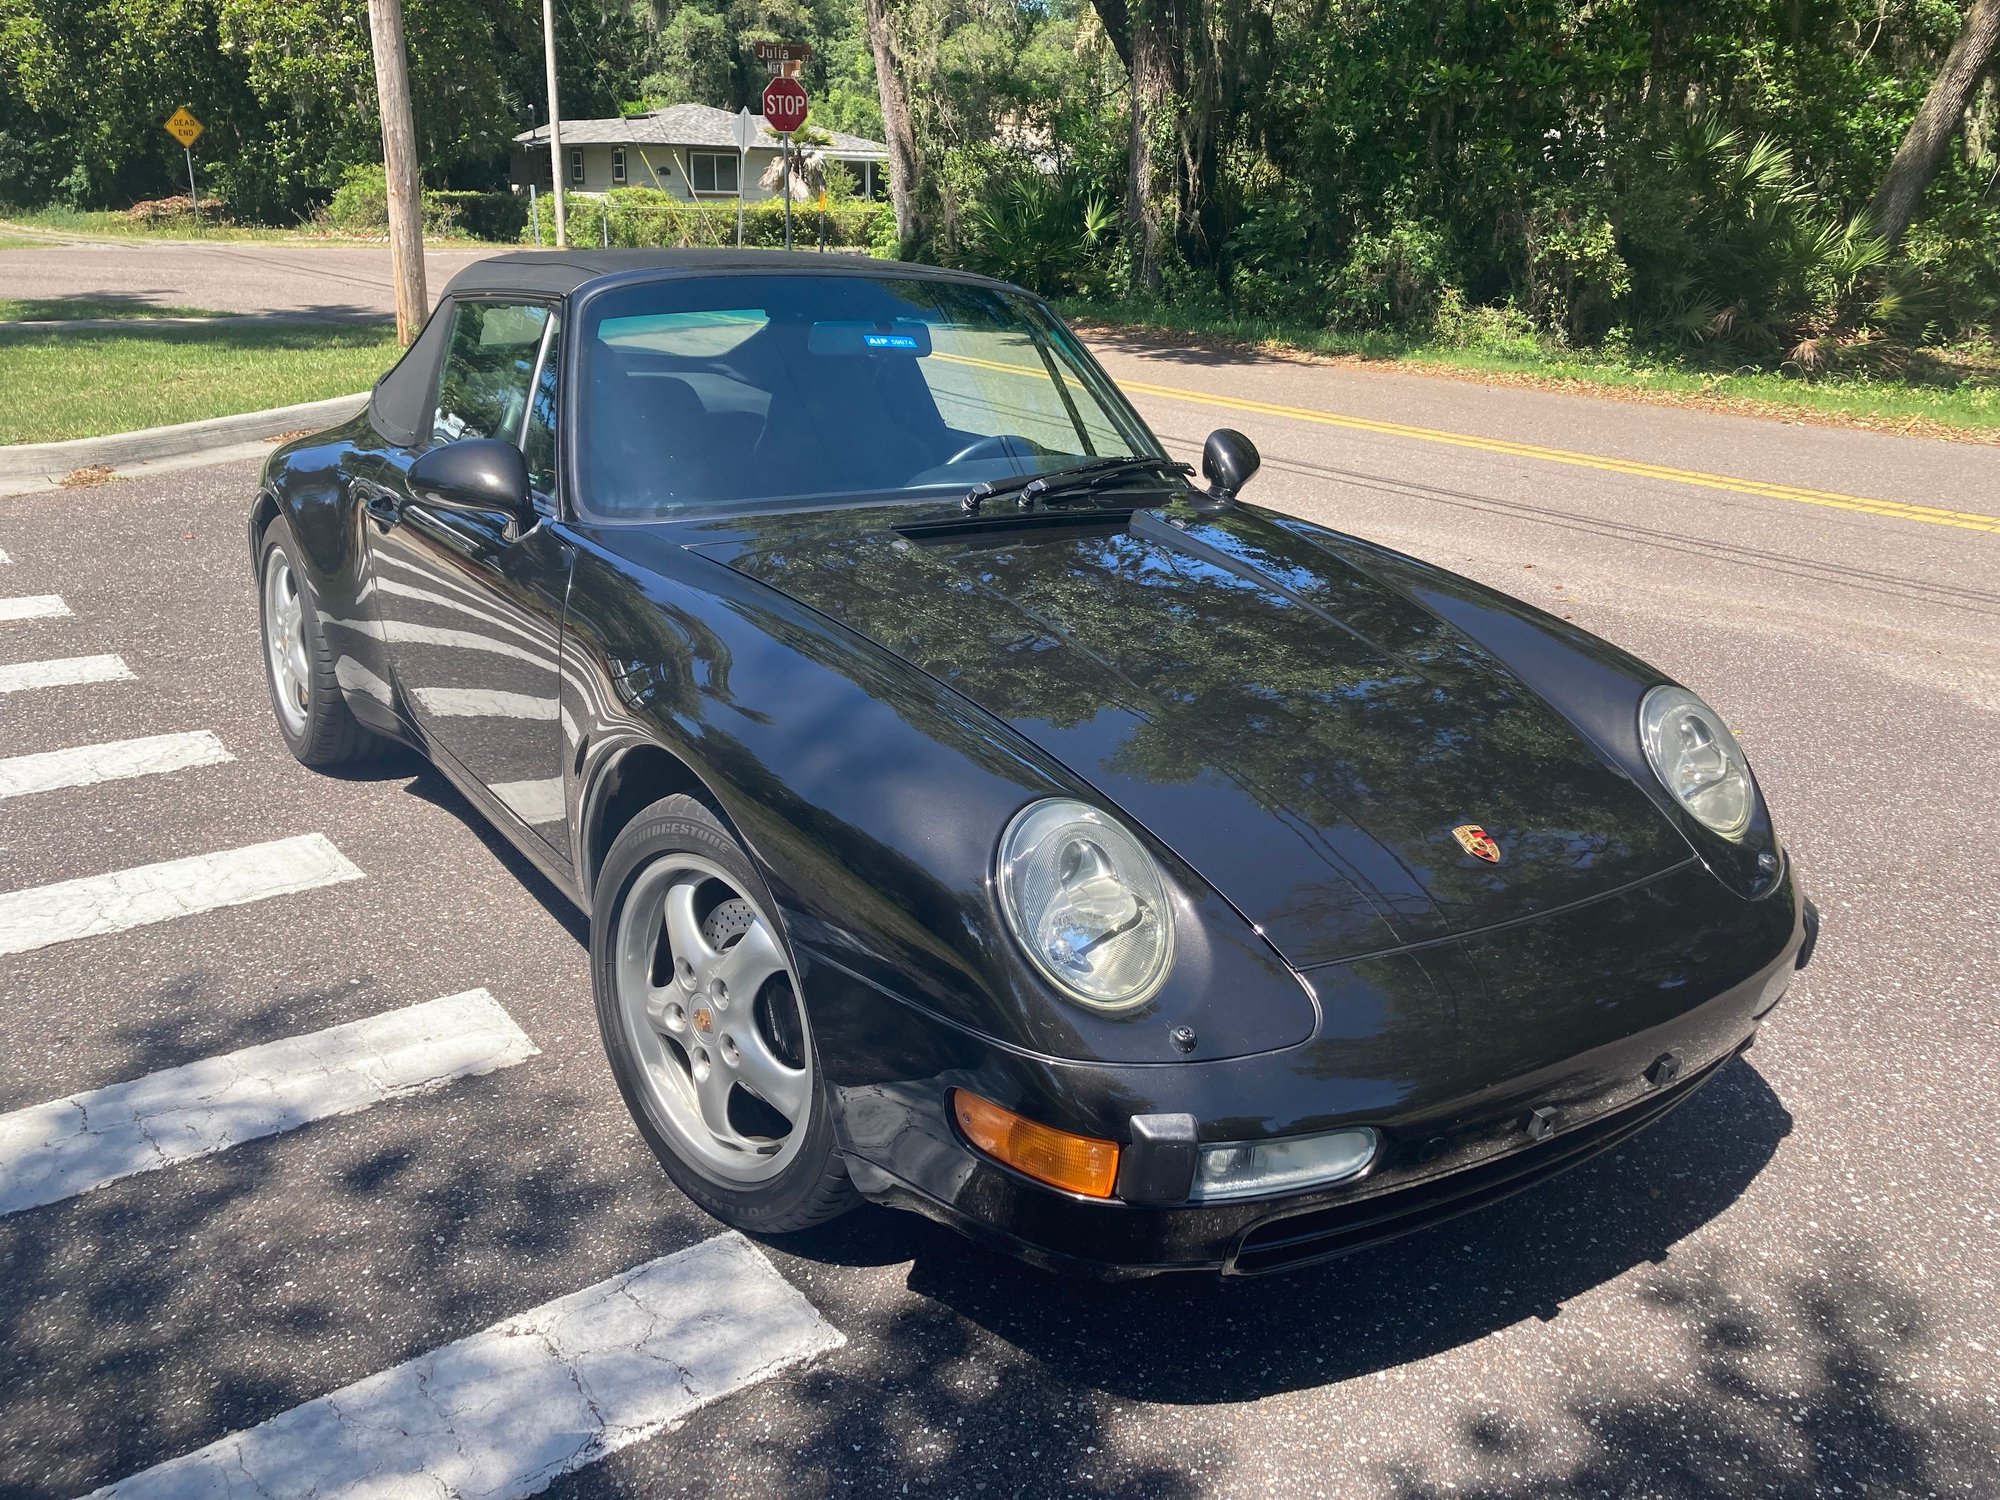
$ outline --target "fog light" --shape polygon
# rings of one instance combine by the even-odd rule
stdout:
[[[1117,1143],[1068,1133],[1028,1119],[965,1090],[952,1090],[951,1101],[959,1127],[975,1148],[1037,1181],[1067,1191],[1094,1198],[1111,1198],[1117,1178],[1120,1149]]]
[[[1261,1142],[1214,1144],[1202,1147],[1191,1197],[1194,1201],[1212,1201],[1256,1196],[1322,1186],[1358,1175],[1372,1162],[1380,1141],[1376,1131],[1365,1126],[1318,1135],[1276,1139]]]

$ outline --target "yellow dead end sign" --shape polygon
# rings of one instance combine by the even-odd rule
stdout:
[[[179,108],[164,123],[165,130],[186,148],[190,148],[205,130],[204,125],[184,106]]]

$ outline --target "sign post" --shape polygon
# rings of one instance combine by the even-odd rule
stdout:
[[[183,145],[187,166],[192,209],[199,211],[199,201],[191,153],[192,144],[204,133],[205,126],[183,105],[164,122],[164,129]]]
[[[805,89],[795,78],[781,75],[772,78],[763,91],[762,103],[765,120],[770,128],[784,137],[784,155],[782,189],[785,197],[785,249],[792,249],[791,174],[792,134],[803,126],[809,113],[809,101]]]
[[[757,117],[745,106],[734,121],[733,138],[739,153],[739,168],[737,186],[736,246],[742,248],[744,235],[744,190],[747,173],[747,151],[757,140],[761,133]]]

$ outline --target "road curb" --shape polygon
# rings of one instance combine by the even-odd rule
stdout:
[[[94,438],[0,447],[0,481],[55,479],[85,468],[117,468],[265,439],[290,431],[331,426],[359,412],[369,396],[364,392],[317,401]]]

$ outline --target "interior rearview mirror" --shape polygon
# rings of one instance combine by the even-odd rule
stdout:
[[[530,482],[523,455],[514,444],[500,439],[468,438],[431,448],[416,459],[409,470],[408,484],[413,501],[428,508],[502,516],[507,520],[509,538],[533,527],[538,519],[530,497]]]
[[[1246,435],[1231,429],[1218,429],[1210,434],[1205,443],[1201,470],[1211,485],[1210,495],[1217,500],[1232,500],[1259,468],[1261,460],[1257,449]]]

